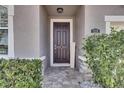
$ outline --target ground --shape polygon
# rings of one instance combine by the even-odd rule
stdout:
[[[53,68],[48,68],[45,73],[43,83],[43,88],[73,88],[88,87],[95,87],[97,86],[93,86],[95,85],[90,83],[90,82],[92,78],[92,75],[89,73],[80,73],[79,71],[66,67],[55,67]]]

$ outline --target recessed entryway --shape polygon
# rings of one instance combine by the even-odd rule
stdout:
[[[72,50],[73,52],[72,47],[74,46],[71,46],[73,42],[73,20],[71,19],[51,19],[50,26],[50,51],[51,52],[50,55],[51,53],[50,58],[51,66],[70,66],[74,65],[73,53]]]

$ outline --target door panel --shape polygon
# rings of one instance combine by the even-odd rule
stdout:
[[[68,22],[54,22],[53,25],[53,54],[54,58],[53,56],[53,62],[56,63],[70,63],[70,23]]]

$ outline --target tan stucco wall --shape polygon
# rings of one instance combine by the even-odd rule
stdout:
[[[75,16],[76,20],[75,22],[76,26],[75,24],[76,28],[75,35],[76,36],[75,41],[76,39],[76,67],[78,67],[78,56],[81,55],[82,55],[82,52],[83,54],[81,47],[82,49],[82,41],[84,37],[85,31],[84,32],[85,28],[84,25],[85,27],[84,21],[85,23],[85,10],[84,6],[80,6],[76,14],[76,18]]]
[[[46,56],[46,61],[44,63],[44,69],[45,69],[49,66],[50,58],[50,34],[48,30],[48,15],[45,8],[43,7],[45,6],[40,6],[40,35],[39,33],[40,39],[40,57],[45,56]]]
[[[82,39],[84,38],[85,31],[84,33],[85,28],[84,25],[85,27],[84,21],[85,23],[85,13],[84,6],[81,6],[78,11],[76,15],[76,24],[75,22],[76,26],[76,44],[78,55],[81,53],[79,53],[81,48],[82,43]],[[78,53],[78,51],[79,51],[79,52]]]
[[[42,6],[40,6],[40,49],[41,53],[40,51],[40,56],[47,56],[49,51],[48,48],[49,50],[49,38],[48,25],[48,16],[44,7]]]
[[[16,5],[18,6],[14,6],[14,13],[15,11],[14,20],[14,39],[15,55],[17,57],[38,57],[39,55],[39,37],[37,37],[37,35],[39,32],[39,6],[33,5],[27,5],[29,6],[25,5],[24,6],[22,5]]]
[[[120,5],[86,5],[85,8],[85,35],[87,36],[91,35],[91,31],[90,30],[95,27],[95,28],[99,28],[101,32],[101,33],[105,33],[105,23],[104,19],[105,15],[124,15],[124,7],[123,7]]]
[[[48,56],[49,46],[48,48],[49,42],[48,44],[49,39],[49,35],[47,34],[49,34],[47,29],[48,27],[48,19],[47,19],[48,17],[46,11],[43,6],[31,5],[27,5],[21,6],[23,5],[16,5],[18,6],[14,6],[15,10],[14,13],[15,11],[14,20],[14,38],[15,42],[14,40],[15,50],[15,56],[18,57],[39,57],[46,56],[46,57]]]

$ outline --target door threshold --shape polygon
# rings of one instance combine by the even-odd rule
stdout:
[[[56,67],[59,66],[59,67],[66,66],[70,66],[70,64],[66,63],[55,63],[50,66]]]

